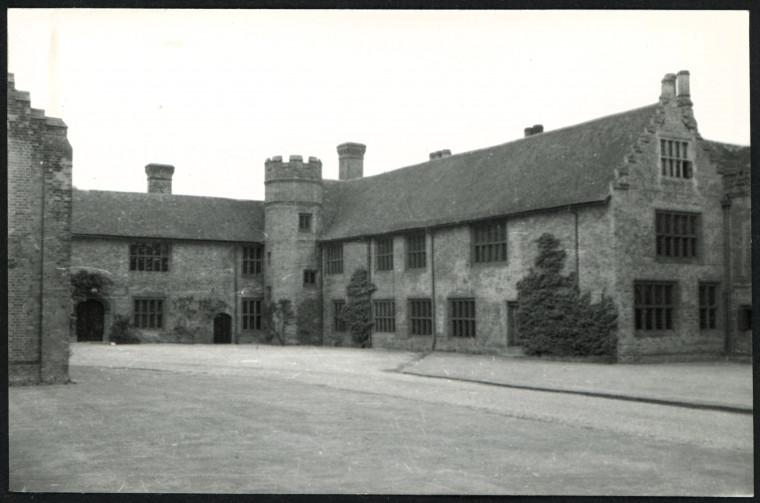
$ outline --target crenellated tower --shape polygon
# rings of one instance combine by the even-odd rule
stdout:
[[[265,230],[266,236],[265,281],[267,288],[266,302],[291,299],[295,313],[294,323],[287,329],[285,341],[289,344],[319,343],[321,332],[321,275],[317,244],[317,237],[322,225],[322,209],[323,193],[321,160],[311,156],[306,163],[300,155],[291,155],[288,162],[283,162],[281,155],[265,160]]]

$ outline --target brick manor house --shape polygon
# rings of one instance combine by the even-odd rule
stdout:
[[[113,282],[107,296],[96,293],[75,307],[77,320],[71,328],[71,340],[104,340],[115,315],[128,316],[144,340],[204,343],[251,343],[264,338],[263,308],[270,300],[291,299],[296,316],[286,332],[288,344],[352,345],[351,335],[340,315],[346,301],[346,287],[354,270],[364,267],[376,289],[372,294],[372,347],[505,353],[520,346],[516,284],[535,263],[537,238],[547,232],[558,238],[567,255],[564,272],[576,272],[580,289],[598,299],[602,292],[611,296],[618,310],[618,361],[706,358],[751,352],[750,148],[705,140],[699,135],[690,97],[688,71],[665,75],[657,103],[548,132],[539,125],[524,130],[524,137],[496,146],[454,155],[448,149],[432,153],[427,161],[370,177],[363,177],[364,144],[345,143],[338,146],[339,180],[323,179],[321,160],[293,155],[286,161],[277,155],[265,161],[265,201],[172,195],[173,165],[147,165],[148,193],[72,190],[71,268],[101,272]]]

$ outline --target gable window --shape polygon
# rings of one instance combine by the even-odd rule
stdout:
[[[698,235],[699,215],[690,213],[656,211],[656,256],[688,259],[697,257],[698,251]]]
[[[692,177],[692,165],[689,156],[689,142],[685,141],[668,139],[660,139],[660,146],[661,168],[661,175],[667,177],[688,179]]]
[[[343,313],[345,306],[345,300],[333,300],[333,330],[336,332],[346,332],[346,325],[345,321],[343,317]]]
[[[149,242],[137,242],[130,244],[129,251],[129,257],[130,271],[138,271],[165,272],[169,270],[169,244],[157,241]]]
[[[326,264],[326,274],[343,274],[343,243],[339,243],[325,246]]]
[[[669,330],[674,330],[675,290],[675,282],[634,282],[634,307],[635,329],[644,331]]]
[[[251,246],[249,247],[243,247],[242,268],[242,273],[245,275],[254,275],[261,274],[262,270],[262,266],[263,246]]]
[[[136,328],[163,328],[163,299],[149,298],[134,298],[133,324]]]
[[[373,302],[374,308],[374,326],[376,332],[395,332],[395,300],[377,300]]]
[[[717,284],[711,283],[699,283],[699,309],[700,329],[715,329],[717,326],[717,308],[718,306],[716,293],[717,291]]]
[[[299,213],[299,231],[310,231],[311,229],[312,218],[312,214],[308,213]]]
[[[315,285],[316,281],[317,271],[313,270],[304,270],[303,273],[303,284],[306,285]]]
[[[425,233],[421,232],[406,236],[407,269],[422,268],[426,268],[426,246]]]
[[[451,329],[451,335],[454,337],[476,337],[475,299],[450,299],[449,314]]]
[[[409,299],[409,306],[410,333],[413,335],[432,335],[432,301],[429,299]]]
[[[376,245],[376,270],[380,271],[391,270],[393,269],[393,238],[382,238],[377,240]]]
[[[262,327],[262,299],[244,298],[242,301],[242,326],[243,330],[260,330]]]
[[[507,245],[506,222],[502,221],[473,225],[472,228],[472,258],[475,263],[502,262],[507,260]]]

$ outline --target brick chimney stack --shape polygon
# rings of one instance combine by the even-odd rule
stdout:
[[[667,73],[663,78],[661,82],[662,85],[661,90],[660,101],[665,102],[669,101],[675,97],[676,75],[671,73]]]
[[[679,105],[692,105],[690,98],[690,74],[687,70],[682,70],[678,72],[676,78],[676,82],[677,96]]]
[[[153,193],[172,194],[172,176],[175,169],[173,165],[159,164],[152,164],[145,165],[145,171],[148,176],[148,193]]]
[[[366,145],[358,143],[349,142],[338,145],[337,150],[339,157],[339,180],[348,180],[363,177],[363,158],[366,151]]]

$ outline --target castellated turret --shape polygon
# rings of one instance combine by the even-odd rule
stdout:
[[[286,344],[301,344],[318,343],[321,332],[321,279],[320,262],[317,250],[317,237],[322,225],[322,205],[323,193],[321,160],[311,156],[306,163],[301,155],[291,155],[288,162],[283,162],[282,157],[277,155],[265,161],[265,231],[267,239],[266,252],[265,281],[267,288],[267,303],[287,299],[292,302],[295,320],[286,330]]]

